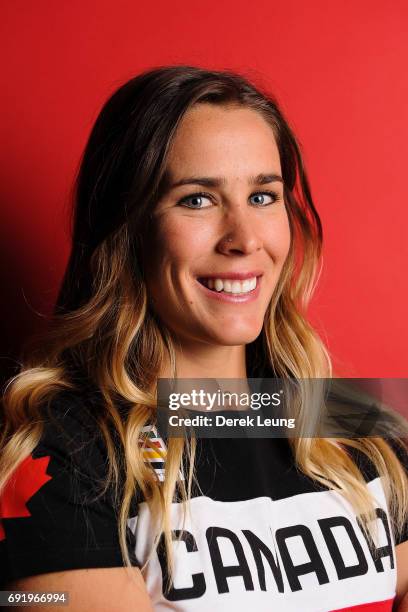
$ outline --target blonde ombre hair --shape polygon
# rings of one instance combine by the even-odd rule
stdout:
[[[156,382],[166,363],[170,361],[173,377],[177,377],[173,338],[151,309],[143,277],[142,241],[166,177],[166,155],[180,120],[187,110],[197,103],[244,105],[262,114],[273,129],[280,154],[286,204],[291,228],[291,247],[268,310],[261,335],[247,349],[247,359],[253,375],[268,370],[273,376],[307,379],[333,376],[329,353],[307,319],[306,312],[319,272],[323,231],[312,198],[298,142],[273,98],[239,75],[226,71],[209,71],[189,66],[171,66],[150,70],[128,81],[113,94],[101,111],[88,140],[76,182],[71,254],[47,334],[30,354],[18,374],[7,385],[3,400],[3,425],[0,440],[0,494],[14,470],[33,450],[42,436],[40,409],[46,403],[52,407],[52,401],[61,390],[81,391],[81,380],[90,381],[100,392],[102,399],[97,421],[107,447],[108,472],[104,490],[113,485],[119,509],[119,539],[126,567],[131,565],[126,539],[127,522],[131,501],[137,490],[150,505],[155,532],[152,554],[162,536],[165,542],[170,576],[172,571],[172,544],[170,512],[176,493],[186,506],[194,477],[195,442],[170,437],[166,457],[166,477],[161,483],[143,458],[140,443],[149,444],[142,427],[155,421]],[[391,518],[396,529],[402,529],[408,505],[408,489],[406,473],[392,447],[382,438],[293,438],[290,442],[296,464],[306,475],[344,495],[367,525],[374,505],[362,474],[346,449],[357,448],[368,457],[384,480]],[[112,438],[112,425],[123,446],[118,450]],[[185,482],[177,479],[182,463],[188,476]],[[118,401],[127,406],[126,418],[119,412]],[[301,409],[297,418],[307,419],[306,411]],[[123,487],[118,486],[123,474]]]

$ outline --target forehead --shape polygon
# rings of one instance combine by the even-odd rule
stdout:
[[[177,130],[168,154],[167,171],[177,179],[181,173],[197,173],[235,175],[252,175],[264,172],[280,172],[280,157],[273,130],[260,113],[242,106],[225,106],[199,103],[190,109],[183,117]]]

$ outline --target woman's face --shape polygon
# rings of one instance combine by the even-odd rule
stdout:
[[[244,107],[197,104],[184,116],[173,141],[168,159],[166,188],[154,211],[152,228],[145,251],[146,284],[151,304],[163,323],[182,341],[221,345],[242,345],[252,342],[261,332],[265,313],[278,280],[290,246],[290,229],[283,197],[280,157],[272,129],[259,113]]]

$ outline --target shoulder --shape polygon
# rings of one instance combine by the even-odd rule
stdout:
[[[45,446],[66,451],[74,462],[78,459],[85,458],[89,459],[99,457],[105,458],[107,453],[106,439],[102,431],[102,423],[104,431],[108,433],[113,442],[113,447],[118,453],[122,447],[119,434],[110,417],[106,408],[105,402],[100,392],[90,387],[81,389],[62,391],[42,404],[40,411],[40,417],[43,429],[40,443],[41,447]],[[122,404],[118,403],[115,407],[123,421],[126,410]]]
[[[68,464],[72,469],[80,470],[83,475],[87,473],[100,476],[106,460],[106,445],[97,417],[98,413],[96,408],[91,402],[88,393],[65,391],[53,397],[40,407],[40,419],[42,427],[41,437],[32,454],[33,458],[48,455],[51,459],[50,463]],[[101,406],[98,412],[101,413]]]
[[[41,404],[40,409],[41,418],[45,426],[68,436],[78,430],[78,426],[81,431],[90,434],[97,431],[98,417],[104,409],[101,397],[84,389],[84,390],[77,389],[75,390],[67,390],[61,391],[52,396]]]
[[[370,457],[367,453],[361,450],[348,445],[346,451],[361,472],[366,481],[371,481],[379,476],[379,472],[376,466],[373,456]],[[400,438],[382,438],[382,444],[387,450],[392,451],[398,460],[402,468],[408,476],[408,449],[407,440]],[[387,465],[388,456],[380,448],[380,453],[386,464]]]
[[[107,481],[109,459],[104,439],[97,422],[97,406],[91,407],[88,395],[69,393],[59,394],[41,407],[39,417],[43,427],[41,438],[32,451],[15,469],[0,496],[0,574],[10,580],[37,574],[73,569],[122,566],[122,558],[118,537],[118,513],[122,487],[122,479],[119,484],[118,497],[112,483]]]
[[[107,476],[108,454],[105,440],[98,422],[98,407],[92,404],[89,393],[77,391],[63,391],[43,402],[36,418],[41,425],[41,436],[29,455],[18,464],[10,479],[8,488],[13,487],[14,491],[23,494],[28,482],[35,483],[36,500],[42,500],[48,504],[48,497],[74,499],[78,492],[93,493],[102,488]]]

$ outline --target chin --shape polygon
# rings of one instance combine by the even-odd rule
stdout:
[[[218,333],[214,334],[214,329],[212,336],[217,344],[225,346],[239,346],[252,343],[260,334],[262,330],[262,325],[255,327],[253,325],[246,328],[243,326],[237,326],[232,328],[226,329],[226,326],[218,331]]]

